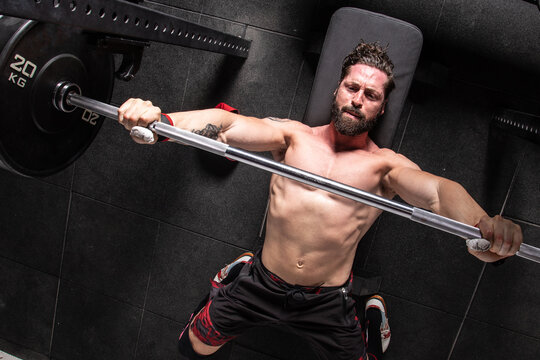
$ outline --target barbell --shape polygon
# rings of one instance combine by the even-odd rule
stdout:
[[[52,174],[66,167],[80,156],[90,144],[98,132],[104,117],[117,119],[118,108],[108,104],[112,93],[114,66],[111,54],[97,46],[95,40],[90,34],[70,28],[27,20],[0,16],[0,45],[4,45],[0,54],[1,75],[6,81],[0,82],[0,88],[5,96],[0,97],[0,105],[3,110],[0,135],[0,166],[10,171],[27,176],[43,176]],[[172,140],[247,164],[255,167],[377,208],[466,239],[468,246],[476,250],[486,251],[490,245],[489,241],[482,239],[478,228],[405,204],[384,198],[339,182],[296,168],[160,122],[149,125],[149,130]],[[540,263],[540,249],[523,243],[516,255]],[[86,90],[83,97],[81,89]]]
[[[481,231],[477,228],[425,210],[385,198],[365,191],[286,164],[272,160],[209,138],[160,122],[153,122],[148,127],[149,131],[173,140],[182,144],[187,145],[273,173],[332,193],[409,219],[442,231],[462,237],[468,240],[467,245],[475,250],[486,251],[490,248],[490,242],[482,238]],[[83,96],[79,85],[69,82],[60,82],[55,87],[52,101],[55,107],[62,111],[72,111],[76,108],[86,109],[111,119],[118,120],[118,108],[114,106]],[[515,255],[540,263],[540,250],[527,244],[523,244]],[[153,139],[151,132],[148,138]]]

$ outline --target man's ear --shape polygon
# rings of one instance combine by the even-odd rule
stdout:
[[[387,105],[388,100],[384,100],[384,101],[379,112],[378,116],[382,116],[384,114],[386,103]]]

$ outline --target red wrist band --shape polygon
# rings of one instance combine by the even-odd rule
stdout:
[[[162,113],[161,114],[161,122],[169,125],[174,126],[174,124],[172,120],[168,114]],[[159,135],[158,136],[158,142],[164,142],[169,140],[169,138]]]

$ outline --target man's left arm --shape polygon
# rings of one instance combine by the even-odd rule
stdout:
[[[499,216],[490,217],[459,183],[422,171],[412,163],[408,164],[404,159],[405,166],[393,166],[383,179],[383,183],[386,188],[394,192],[411,205],[432,211],[438,214],[479,228],[483,237],[491,242],[491,249],[486,252],[479,252],[468,249],[470,253],[483,261],[492,262],[514,255],[518,251],[522,241],[521,228],[516,224]]]

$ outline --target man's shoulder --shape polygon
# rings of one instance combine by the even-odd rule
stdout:
[[[418,165],[404,155],[387,148],[380,148],[373,153],[382,157],[387,161],[390,168],[407,167],[418,168]]]
[[[287,130],[293,133],[297,132],[300,133],[312,133],[311,127],[299,121],[286,118],[270,117],[265,117],[263,120],[268,122],[270,125],[279,127]]]

